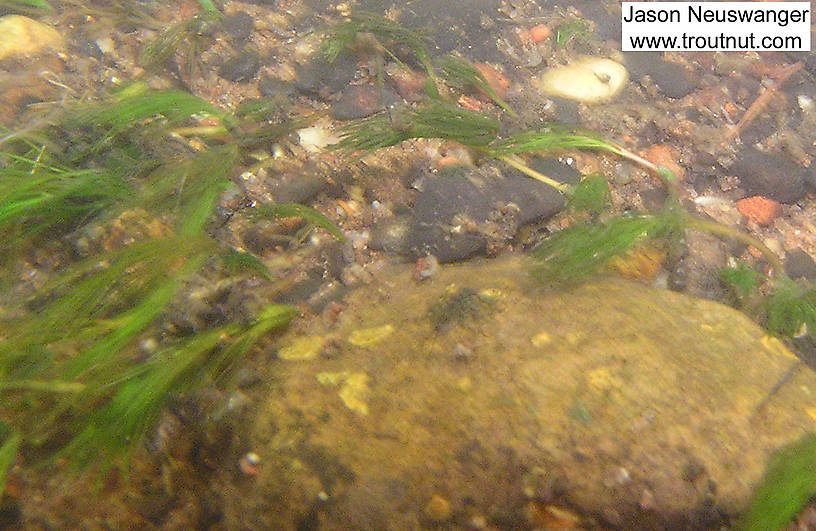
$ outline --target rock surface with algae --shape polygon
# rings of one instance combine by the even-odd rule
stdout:
[[[716,527],[744,509],[772,451],[816,426],[810,413],[816,406],[816,375],[804,367],[767,400],[774,385],[797,361],[781,342],[771,338],[745,316],[723,305],[608,277],[565,291],[546,291],[529,279],[521,262],[511,259],[445,267],[427,282],[415,283],[407,266],[381,272],[379,280],[350,294],[339,320],[330,325],[316,321],[305,333],[333,338],[321,355],[310,360],[272,360],[268,367],[276,386],[262,400],[248,441],[265,460],[251,492],[228,497],[225,518],[230,527],[294,528],[309,521],[324,529],[412,529],[441,523],[428,517],[427,506],[439,497],[449,504],[444,523],[460,528],[482,522],[500,529],[532,527],[530,504],[540,503],[574,507],[590,520],[583,523],[639,528],[671,526]],[[350,378],[344,377],[340,387],[319,381],[327,374],[364,375],[364,392],[339,392]],[[375,344],[354,344],[360,330],[391,330]],[[441,307],[453,312],[444,327],[435,326],[431,315]],[[282,344],[297,337],[293,330]]]

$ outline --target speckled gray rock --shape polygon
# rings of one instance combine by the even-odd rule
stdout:
[[[285,96],[289,96],[295,93],[295,87],[293,83],[269,76],[261,77],[261,79],[258,84],[259,90],[264,97],[275,97],[280,95]]]
[[[664,60],[660,52],[629,52],[624,54],[625,62],[633,78],[639,80],[648,75],[665,96],[675,99],[681,98],[689,94],[696,89],[696,84],[693,80],[691,74],[682,65]]]
[[[221,29],[228,34],[232,41],[238,45],[242,45],[248,41],[254,30],[254,17],[245,11],[238,11],[224,16],[221,21]]]
[[[797,279],[805,279],[812,282],[816,280],[816,263],[810,255],[801,249],[796,249],[788,252],[784,264],[785,272],[790,278]]]
[[[428,180],[413,209],[414,219],[408,234],[408,247],[412,255],[417,257],[432,254],[442,263],[460,261],[483,251],[489,246],[501,245],[513,237],[519,227],[534,220],[547,218],[561,210],[565,204],[563,196],[556,190],[514,170],[503,173],[493,166],[469,170],[462,168],[447,172]]]
[[[749,195],[758,195],[773,199],[783,203],[793,203],[806,196],[805,178],[807,170],[783,154],[771,153],[764,153],[752,147],[748,147],[740,153],[732,166],[725,171],[739,177],[741,185]]]
[[[268,187],[267,187],[277,202],[282,203],[307,203],[322,191],[327,189],[330,185],[326,178],[315,171],[308,171],[303,173],[288,173],[268,179]]]
[[[410,228],[411,219],[407,216],[394,216],[394,217],[378,220],[374,225],[371,231],[370,240],[368,245],[371,249],[384,251],[397,254],[407,254],[408,250],[407,245],[407,239]]]
[[[684,252],[670,268],[669,285],[672,289],[694,296],[714,300],[723,300],[725,289],[720,277],[720,271],[727,266],[728,250],[726,243],[712,234],[692,231],[686,233],[686,243]]]
[[[254,50],[245,50],[228,59],[218,70],[218,76],[233,82],[247,82],[254,78],[261,66],[260,56]]]
[[[353,85],[344,90],[340,99],[331,106],[330,113],[335,119],[348,120],[362,118],[373,114],[396,102],[401,101],[400,97],[391,89],[387,87],[379,88],[368,85]]]
[[[298,91],[311,96],[317,96],[324,98],[345,88],[355,75],[358,59],[355,54],[343,52],[339,54],[335,61],[331,63],[320,53],[310,58],[309,62],[296,67],[297,78],[295,84]]]
[[[417,529],[427,523],[424,509],[435,495],[450,503],[449,527],[464,528],[476,517],[499,529],[531,528],[524,509],[531,498],[547,504],[555,497],[592,517],[587,526],[612,523],[626,529],[717,528],[744,507],[771,451],[814,428],[816,374],[804,367],[758,411],[776,382],[796,361],[792,354],[743,315],[723,305],[616,279],[599,280],[570,291],[548,292],[532,283],[518,259],[443,267],[437,275],[419,284],[411,280],[411,267],[380,270],[376,281],[346,298],[344,311],[332,326],[321,321],[289,333],[280,340],[281,349],[309,336],[330,338],[321,354],[308,360],[270,362],[265,380],[273,383],[257,393],[257,416],[245,443],[265,459],[250,489],[225,496],[224,522],[227,527],[293,529],[307,517],[322,529],[372,528]],[[227,489],[234,479],[228,474],[221,481]],[[437,326],[444,314],[447,326]]]

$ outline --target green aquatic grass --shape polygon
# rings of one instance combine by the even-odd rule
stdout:
[[[725,268],[720,271],[720,278],[726,285],[730,286],[737,298],[741,300],[746,298],[755,293],[762,284],[764,277],[744,262],[740,262],[734,267]]]
[[[741,531],[768,531],[784,529],[802,509],[816,492],[816,434],[806,434],[797,441],[777,451],[772,457],[761,482],[755,491],[749,508],[734,528]]]
[[[221,14],[210,0],[198,0],[203,7],[203,11],[190,19],[176,24],[165,30],[142,50],[138,58],[138,63],[148,70],[156,70],[162,67],[181,49],[185,49],[188,61],[188,70],[192,72],[191,63],[202,48],[202,42],[207,34],[221,18]]]
[[[805,283],[799,283],[786,277],[778,279],[774,284],[772,292],[766,303],[767,321],[767,326],[772,332],[782,335],[794,337],[806,332],[811,337],[816,338],[816,287]]]
[[[153,355],[148,362],[139,364],[121,376],[117,391],[102,408],[96,410],[82,426],[80,431],[60,453],[77,465],[110,461],[120,454],[129,452],[155,422],[170,395],[184,392],[205,381],[212,381],[218,378],[229,365],[241,359],[260,338],[286,325],[297,313],[290,307],[285,305],[271,305],[260,312],[255,321],[248,328],[237,322],[202,332],[166,348]],[[86,397],[79,395],[77,399],[96,399],[94,395]],[[97,384],[96,389],[104,387]],[[99,447],[103,452],[100,456]]]
[[[187,157],[181,161],[169,161],[144,178],[145,190],[142,203],[157,214],[171,213],[176,220],[176,231],[181,235],[195,235],[203,230],[217,203],[219,196],[230,183],[230,172],[237,161],[238,151],[234,145],[226,145],[211,148]]]
[[[323,43],[322,50],[324,54],[330,62],[334,62],[341,52],[351,48],[357,43],[360,36],[364,34],[373,35],[379,44],[388,55],[399,62],[398,55],[401,47],[410,50],[429,75],[434,78],[434,73],[429,51],[430,40],[422,32],[409,29],[387,18],[370,12],[359,11],[352,14],[349,19],[331,27],[326,32],[327,36]]]
[[[73,154],[71,160],[75,165],[84,163],[86,157],[91,157],[117,146],[123,156],[160,139],[168,134],[169,129],[189,122],[193,116],[213,116],[227,120],[226,115],[200,98],[185,92],[169,90],[165,91],[151,91],[143,83],[134,83],[119,90],[103,105],[92,103],[75,106],[68,111],[65,120],[65,127],[81,132],[86,131],[85,135],[76,135],[75,141],[81,139],[85,141],[71,148]],[[128,135],[133,129],[138,129],[137,139]],[[137,152],[131,159],[137,159],[143,154]],[[131,145],[124,145],[123,139]]]
[[[593,216],[597,216],[604,212],[609,207],[610,191],[608,183],[606,179],[603,175],[595,174],[585,176],[578,185],[572,188],[568,200],[567,208],[572,211],[581,212],[585,212]]]
[[[301,218],[315,226],[322,228],[328,232],[339,241],[344,241],[345,238],[341,231],[327,218],[315,209],[294,203],[279,203],[273,204],[258,205],[254,208],[251,215],[257,218],[266,218],[277,219],[289,217],[294,217]]]
[[[350,121],[343,126],[339,134],[340,142],[329,147],[333,150],[352,150],[371,151],[396,145],[413,137],[408,126],[395,127],[393,115],[408,114],[400,109],[396,109],[392,112],[386,113],[380,113],[364,119]]]
[[[0,11],[4,11],[15,12],[33,16],[45,14],[52,12],[54,9],[50,3],[43,0],[0,0]]]
[[[229,249],[226,253],[221,255],[223,268],[228,274],[235,275],[245,272],[251,272],[257,274],[270,281],[274,280],[269,269],[258,257],[251,253],[233,249]]]
[[[15,461],[22,438],[21,433],[10,425],[4,422],[0,422],[0,493],[4,493],[7,479],[7,472]]]
[[[193,254],[205,253],[206,243],[192,238],[171,237],[144,240],[117,250],[94,256],[71,266],[45,284],[33,299],[21,302],[20,313],[25,315],[25,308],[36,308],[37,317],[26,316],[12,328],[18,333],[9,335],[0,347],[0,375],[8,376],[14,372],[9,366],[17,354],[29,351],[36,345],[53,345],[57,341],[82,337],[96,341],[112,327],[106,324],[118,321],[117,314],[123,306],[151,293],[166,291],[159,288],[167,283],[168,275],[174,271],[174,262]],[[72,364],[82,363],[83,355],[72,357]]]
[[[117,175],[102,170],[90,169],[71,170],[57,167],[38,165],[36,161],[22,157],[9,166],[0,169],[0,231],[7,235],[0,247],[7,250],[18,247],[44,235],[64,232],[91,220],[116,204],[125,201],[133,189]]]
[[[591,34],[591,29],[590,25],[587,21],[580,19],[575,19],[560,25],[555,29],[556,37],[556,45],[559,47],[565,47],[571,42],[576,40],[581,41],[586,40]]]
[[[537,260],[534,266],[534,274],[544,282],[571,283],[579,282],[598,272],[614,258],[622,255],[636,246],[649,240],[667,238],[675,236],[683,229],[683,215],[675,211],[667,210],[661,213],[620,216],[602,223],[580,223],[555,233],[533,250],[532,254]]]
[[[198,0],[199,5],[203,8],[202,9],[208,12],[218,12],[218,10],[212,0]]]
[[[489,154],[494,157],[533,152],[552,152],[572,150],[581,150],[604,151],[620,155],[622,151],[620,147],[594,133],[561,124],[553,124],[539,130],[533,131],[523,131],[504,139],[497,140],[490,145]]]
[[[208,232],[221,195],[252,148],[278,139],[309,121],[309,117],[273,124],[262,103],[239,115],[225,113],[191,94],[175,91],[152,91],[139,82],[114,92],[105,101],[78,103],[35,125],[28,124],[4,137],[0,174],[0,228],[9,235],[4,241],[4,284],[14,287],[24,250],[57,254],[64,263],[24,296],[0,300],[3,335],[0,344],[0,409],[16,435],[0,447],[1,476],[20,448],[41,448],[46,456],[63,455],[78,466],[128,453],[154,422],[169,397],[225,375],[232,364],[246,354],[259,339],[284,326],[295,315],[292,307],[270,305],[249,322],[245,318],[210,328],[163,333],[164,340],[157,353],[144,353],[139,342],[154,335],[191,278],[208,270],[213,258],[225,257],[217,275],[247,270],[272,280],[262,261],[248,253],[223,250]],[[298,216],[342,239],[340,231],[317,211],[297,205],[266,205],[256,216]],[[93,244],[93,234],[101,236],[125,213],[134,213],[151,227],[141,231],[137,220],[132,238]],[[200,116],[216,116],[220,123],[217,137],[195,125]],[[78,235],[91,239],[81,260],[70,257]]]
[[[514,117],[518,116],[516,112],[501,98],[498,95],[489,84],[483,74],[471,63],[465,59],[454,55],[448,55],[437,61],[438,66],[441,68],[445,82],[452,86],[462,90],[474,89],[482,92],[490,97],[496,104],[510,115]]]
[[[395,145],[405,140],[416,138],[435,138],[455,140],[467,146],[480,148],[486,146],[497,137],[501,124],[494,118],[450,104],[438,101],[434,101],[423,107],[404,106],[363,119],[349,122],[340,131],[340,142],[331,147],[335,150],[341,149],[352,150],[374,150]]]
[[[108,128],[114,132],[133,127],[144,127],[142,120],[160,119],[169,127],[188,121],[192,115],[203,114],[218,116],[225,115],[212,105],[200,98],[186,92],[170,90],[154,91],[141,83],[134,83],[116,91],[104,106],[93,103],[76,107],[69,112],[67,125],[92,124],[99,127]]]

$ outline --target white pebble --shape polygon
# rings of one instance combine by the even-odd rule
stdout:
[[[561,97],[585,103],[603,103],[612,99],[622,91],[628,81],[628,72],[624,66],[610,59],[595,57],[582,57],[567,65],[551,69],[544,73],[540,80],[540,87],[546,95]]]

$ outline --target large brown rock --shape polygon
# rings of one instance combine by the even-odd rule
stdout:
[[[764,404],[776,382],[797,362],[792,353],[743,315],[720,304],[617,279],[602,279],[568,291],[548,292],[533,283],[517,259],[444,267],[437,276],[424,283],[414,283],[407,267],[381,271],[376,282],[351,294],[338,322],[330,327],[316,322],[307,330],[291,330],[279,343],[286,359],[269,360],[269,381],[248,440],[263,461],[251,487],[225,496],[225,523],[231,528],[285,528],[321,523],[320,529],[413,529],[425,525],[488,525],[497,528],[522,528],[536,525],[536,510],[549,503],[578,510],[596,523],[643,529],[671,525],[714,526],[744,509],[772,450],[814,428],[816,376],[804,367]]]

